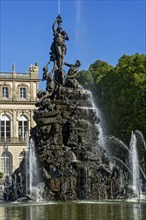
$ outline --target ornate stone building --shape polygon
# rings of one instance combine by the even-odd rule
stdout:
[[[33,119],[33,112],[37,98],[38,86],[39,86],[38,71],[38,65],[37,62],[34,66],[30,65],[29,72],[24,74],[15,72],[15,66],[13,65],[11,73],[7,73],[3,72],[0,73],[0,171],[5,175],[11,174],[18,166],[23,157],[24,152],[27,147],[27,138],[31,127],[35,127],[35,123]]]

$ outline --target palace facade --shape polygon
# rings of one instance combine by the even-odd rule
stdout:
[[[17,73],[16,74],[14,64],[12,68],[12,72],[7,73],[2,71],[0,74],[0,170],[4,175],[8,175],[12,173],[19,165],[20,161],[21,161],[28,146],[28,138],[31,127],[35,127],[35,123],[33,119],[33,112],[35,108],[35,104],[37,100],[37,94],[39,86],[38,71],[38,64],[36,63],[35,65],[31,65],[28,73]]]

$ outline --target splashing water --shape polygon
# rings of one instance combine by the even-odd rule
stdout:
[[[106,148],[106,144],[104,136],[104,134],[101,123],[100,121],[97,125],[97,127],[99,131],[99,144],[101,147]],[[102,119],[102,118],[101,114],[99,110],[95,104],[91,93],[91,97],[90,100],[94,109],[96,110],[96,116],[101,119]]]
[[[117,138],[113,136],[108,136],[110,137],[106,137],[106,139],[124,148],[128,151],[129,151],[128,147],[127,146],[124,142]]]
[[[139,141],[140,139],[146,151],[146,143],[143,135],[142,132],[141,132],[138,130],[136,130],[135,133],[138,137],[137,137]]]
[[[96,105],[95,105],[92,94],[89,90],[88,92],[89,96],[89,99],[92,105],[92,107],[88,107],[80,106],[79,109],[84,109],[84,110],[88,116],[90,110],[94,110],[96,115],[98,119],[101,119],[102,117],[100,112]],[[100,120],[98,124],[96,124],[96,125],[99,132],[99,140],[98,142],[101,147],[106,148],[106,142],[104,137],[104,133],[102,127],[101,122]],[[86,89],[85,91],[87,91]]]
[[[137,142],[136,135],[132,132],[130,144],[131,161],[132,171],[132,187],[135,194],[138,195],[139,193],[140,180],[139,165],[137,150]]]
[[[26,168],[27,173],[26,184],[27,188],[26,189],[26,194],[30,196],[33,200],[38,201],[42,200],[43,184],[41,183],[41,179],[38,171],[39,169],[35,152],[35,148],[33,139],[30,139],[28,153],[27,151]]]

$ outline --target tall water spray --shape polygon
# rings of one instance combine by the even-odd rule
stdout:
[[[133,190],[136,195],[139,195],[140,187],[139,189],[140,185],[140,179],[139,164],[138,158],[137,147],[137,142],[136,135],[132,132],[130,144],[130,155],[131,159],[132,173],[132,186]]]
[[[38,170],[39,172],[39,168],[37,159],[35,149],[34,143],[33,139],[30,139],[29,144],[29,148],[27,153],[26,164],[26,171],[27,175],[26,176],[26,194],[30,196],[32,198],[37,201],[42,199],[41,191],[42,191],[41,179]]]
[[[26,169],[25,176],[26,181],[25,188],[25,194],[28,195],[29,193],[29,147],[30,149],[29,142],[29,136],[27,131],[25,138],[26,136],[26,148],[25,163],[25,171]]]

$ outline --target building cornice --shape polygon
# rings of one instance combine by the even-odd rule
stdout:
[[[35,105],[36,103],[36,101],[0,101],[0,105],[1,104],[9,105],[7,104],[12,105],[19,105],[17,104],[22,105]]]
[[[40,79],[31,78],[27,79],[29,78],[23,79],[25,78],[18,79],[20,78],[16,79],[18,78],[4,78],[0,77],[0,81],[1,81],[5,82],[3,81],[9,82],[7,81],[11,82],[9,81],[23,82],[39,82],[42,80]]]

